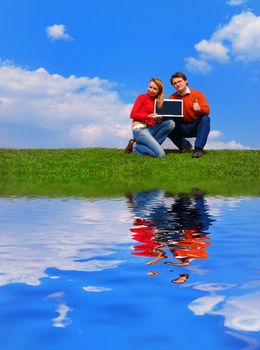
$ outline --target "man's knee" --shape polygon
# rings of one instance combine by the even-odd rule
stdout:
[[[199,120],[199,122],[201,125],[210,126],[210,119],[208,115],[206,115],[202,116]]]

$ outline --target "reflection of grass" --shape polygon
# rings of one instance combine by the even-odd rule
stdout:
[[[210,151],[201,159],[192,159],[190,154],[179,154],[171,151],[164,159],[157,159],[134,155],[125,155],[122,150],[114,149],[100,149],[73,149],[51,150],[28,150],[0,149],[0,195],[10,195],[93,196],[119,195],[123,193],[156,188],[161,188],[173,193],[188,192],[195,188],[199,188],[209,194],[232,195],[260,195],[260,175],[260,150],[240,151],[236,150]]]

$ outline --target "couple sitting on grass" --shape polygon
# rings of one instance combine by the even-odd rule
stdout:
[[[157,78],[152,78],[149,83],[147,93],[138,96],[131,111],[130,116],[133,120],[132,124],[133,138],[129,142],[124,153],[129,153],[134,152],[140,155],[147,155],[155,157],[164,157],[165,153],[161,145],[167,137],[177,146],[181,153],[192,152],[192,158],[200,158],[203,154],[203,149],[206,143],[210,128],[210,120],[209,115],[210,109],[207,101],[204,95],[200,92],[194,89],[188,87],[188,81],[185,75],[181,72],[177,72],[171,76],[170,82],[177,91],[170,95],[169,99],[183,99],[183,112],[184,116],[182,120],[174,121],[170,119],[165,119],[154,112],[154,100],[157,99],[159,108],[162,106],[164,97],[164,90],[162,81]],[[185,139],[185,137],[196,137],[193,151],[190,142]]]

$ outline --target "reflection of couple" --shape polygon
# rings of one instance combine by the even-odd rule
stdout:
[[[183,100],[183,118],[177,118],[178,120],[165,119],[154,112],[154,102],[157,98],[159,108],[161,108],[164,100],[164,89],[163,82],[157,78],[152,78],[149,83],[147,93],[139,95],[134,104],[130,114],[132,121],[133,139],[130,140],[125,150],[126,153],[134,152],[140,155],[147,155],[155,157],[162,157],[166,155],[161,145],[167,137],[177,146],[181,153],[191,152],[192,146],[186,138],[196,137],[192,157],[199,158],[203,155],[203,149],[206,143],[210,129],[210,117],[209,119],[210,108],[205,96],[199,91],[188,87],[188,80],[185,74],[181,72],[176,72],[171,77],[170,82],[176,91],[168,97],[171,99]]]
[[[189,265],[193,259],[207,259],[206,247],[210,244],[207,231],[212,220],[211,220],[207,211],[206,203],[203,195],[199,192],[189,195],[170,195],[158,190],[154,190],[150,192],[139,192],[132,196],[128,195],[128,203],[135,217],[134,221],[134,225],[131,231],[133,234],[133,239],[140,243],[134,246],[133,254],[136,255],[154,258],[146,263],[149,265],[154,265],[160,261],[168,259],[168,251],[176,261],[164,261],[166,265],[181,267]],[[184,283],[190,275],[186,274],[180,274],[179,278],[171,281],[174,283]],[[149,275],[156,275],[156,272],[150,272]]]

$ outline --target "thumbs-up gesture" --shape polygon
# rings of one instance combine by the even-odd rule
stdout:
[[[197,100],[196,98],[196,100],[193,104],[193,109],[197,112],[201,111],[200,110],[200,106]]]

